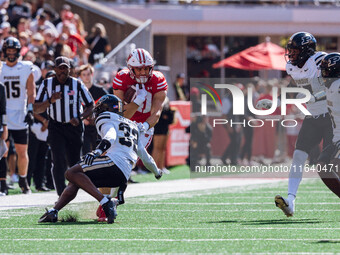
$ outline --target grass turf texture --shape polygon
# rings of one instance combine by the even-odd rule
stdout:
[[[155,179],[154,174],[150,173],[148,174],[140,175],[140,174],[132,176],[132,179],[139,182],[156,182],[172,180],[183,179],[189,179],[190,177],[190,170],[188,166],[186,165],[180,165],[182,166],[177,166],[170,168],[169,167],[170,173],[171,174],[163,174],[162,178],[159,180]]]
[[[231,253],[235,252],[248,253],[253,252],[277,253],[288,252],[292,253],[307,252],[339,252],[340,242],[340,210],[339,199],[334,195],[318,180],[309,179],[303,181],[300,187],[297,203],[297,212],[293,218],[287,218],[283,215],[282,211],[275,207],[273,200],[277,193],[285,194],[287,187],[286,182],[281,183],[234,188],[168,194],[149,197],[127,198],[125,205],[118,207],[118,216],[114,224],[98,223],[93,220],[97,203],[89,203],[69,205],[58,216],[69,215],[71,210],[79,213],[78,222],[60,222],[53,224],[38,224],[37,220],[44,212],[43,208],[31,208],[23,210],[0,211],[0,253],[133,253]]]

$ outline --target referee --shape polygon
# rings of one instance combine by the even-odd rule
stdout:
[[[55,67],[56,77],[45,79],[39,88],[34,106],[35,113],[42,113],[47,109],[49,120],[48,130],[49,132],[47,140],[50,145],[52,153],[53,167],[52,171],[56,189],[59,196],[61,195],[66,186],[64,174],[68,166],[74,166],[80,159],[80,151],[82,146],[83,130],[82,119],[92,114],[94,103],[92,98],[88,90],[82,82],[75,78],[70,76],[70,60],[63,55],[55,59]],[[85,107],[83,112],[82,103]]]

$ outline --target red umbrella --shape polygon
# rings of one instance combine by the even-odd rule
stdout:
[[[212,68],[220,68],[225,67],[230,68],[234,68],[246,70],[262,70],[266,69],[279,70],[285,70],[286,62],[284,57],[285,49],[275,44],[268,41],[252,47],[242,51],[219,62],[214,64]]]

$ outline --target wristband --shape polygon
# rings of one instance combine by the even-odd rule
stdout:
[[[5,126],[6,125],[7,127],[7,115],[5,114],[3,115],[2,116],[2,125]]]
[[[143,124],[144,127],[146,131],[148,131],[150,127],[149,123],[145,121]]]
[[[111,146],[111,145],[110,141],[106,140],[107,139],[102,139],[102,140],[98,145],[96,149],[96,150],[100,150],[102,153],[109,149]]]
[[[95,155],[99,155],[100,156],[103,152],[99,149],[95,149],[94,152]]]
[[[31,103],[29,104],[28,105],[28,112],[33,112],[33,104]]]

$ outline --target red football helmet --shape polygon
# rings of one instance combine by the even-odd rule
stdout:
[[[140,48],[137,48],[132,51],[127,59],[127,65],[130,71],[130,75],[132,79],[135,79],[138,83],[143,84],[145,84],[149,79],[152,75],[154,64],[153,58],[152,57],[150,53],[144,49]],[[143,67],[148,67],[148,71],[144,74],[136,74],[134,68],[145,68]]]

